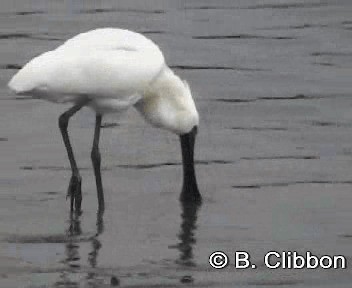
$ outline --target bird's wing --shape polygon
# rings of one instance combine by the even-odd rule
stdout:
[[[64,95],[85,95],[95,98],[103,97],[108,98],[117,98],[143,92],[147,85],[155,79],[165,65],[163,56],[159,48],[150,40],[140,34],[129,31],[117,29],[100,29],[78,35],[69,40],[55,50],[43,54],[35,58],[22,68],[10,81],[9,86],[18,93],[27,94],[36,94],[42,98],[60,97]]]
[[[149,50],[160,51],[159,47],[152,41],[143,35],[139,33],[127,30],[115,28],[100,28],[79,34],[67,40],[67,41],[57,48],[57,50],[71,50],[69,51],[77,50],[82,52],[82,47],[86,50],[113,50],[142,51]]]

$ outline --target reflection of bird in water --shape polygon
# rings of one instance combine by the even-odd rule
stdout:
[[[80,259],[79,252],[79,243],[77,239],[77,237],[81,235],[82,233],[80,220],[78,215],[76,214],[70,213],[69,226],[68,231],[67,229],[68,240],[65,246],[66,246],[66,258],[63,262],[68,264],[70,268],[76,269],[80,267],[81,266],[77,263]]]
[[[80,243],[87,239],[79,239],[82,234],[80,217],[79,213],[70,213],[69,224],[67,231],[68,240],[65,244],[65,259],[61,262],[67,265],[67,267],[64,272],[60,275],[60,280],[55,283],[55,287],[80,287],[79,282],[75,282],[69,279],[68,274],[73,274],[79,272],[80,267],[79,262],[81,259],[80,255],[79,255]],[[97,267],[99,251],[102,247],[102,245],[98,238],[104,231],[103,211],[102,213],[101,211],[97,213],[96,229],[96,234],[89,238],[92,247],[91,251],[88,255],[88,262],[90,267],[93,268]],[[88,287],[100,287],[96,285],[102,284],[103,279],[99,279],[99,275],[93,271],[89,271],[86,278],[88,281]]]
[[[89,253],[88,258],[88,262],[92,269],[93,268],[97,267],[97,260],[99,253],[99,251],[102,247],[102,245],[98,238],[104,231],[104,229],[103,212],[99,211],[97,214],[97,220],[96,222],[97,232],[95,236],[91,237],[91,241],[92,251]],[[86,278],[92,286],[94,288],[97,283],[98,279],[97,278],[98,274],[93,271],[90,272],[89,271]]]
[[[80,218],[79,219],[79,214],[75,213],[70,213],[69,226],[69,227],[67,231],[67,235],[71,237],[78,236],[82,234]]]
[[[69,225],[66,233],[68,238],[65,244],[65,259],[61,262],[68,266],[60,275],[60,280],[55,283],[55,287],[79,287],[79,283],[72,281],[67,274],[76,273],[80,267],[79,263],[80,259],[79,250],[80,246],[78,237],[82,234],[81,223],[79,218],[79,214],[75,213],[70,213],[70,217],[68,221]]]
[[[196,232],[197,224],[196,226],[197,216],[198,212],[201,205],[193,203],[181,203],[182,212],[181,215],[182,222],[181,223],[181,227],[180,231],[178,235],[180,242],[177,246],[177,248],[180,252],[179,258],[176,262],[180,265],[186,268],[192,267],[196,265],[193,259],[193,247],[196,243],[195,230]],[[183,283],[188,283],[193,282],[193,278],[189,275],[185,275],[179,280]]]
[[[197,215],[201,205],[196,203],[186,203],[182,202],[181,205],[182,212],[181,213],[181,227],[180,231],[178,235],[180,242],[177,246],[177,248],[180,252],[179,258],[176,262],[180,265],[186,268],[192,267],[196,265],[193,259],[193,247],[196,243],[195,231],[197,227],[196,223],[197,219]],[[192,283],[195,281],[191,275],[185,275],[181,277],[180,282],[185,284],[188,283]]]
[[[97,220],[96,224],[97,228],[97,232],[95,236],[91,238],[92,250],[89,254],[89,260],[88,258],[89,263],[92,268],[96,267],[97,263],[97,259],[98,253],[102,246],[100,241],[98,239],[99,235],[103,233],[104,231],[104,225],[103,216],[103,212],[98,212],[97,215]]]

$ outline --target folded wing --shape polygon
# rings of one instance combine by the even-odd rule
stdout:
[[[155,79],[165,65],[164,58],[158,46],[141,34],[121,29],[105,28],[83,33],[67,41],[56,49],[45,53],[33,59],[20,70],[12,79],[9,84],[10,88],[19,94],[26,94],[54,101],[74,101],[76,96],[85,95],[92,98],[113,98],[117,99],[129,95],[143,92],[147,85]]]

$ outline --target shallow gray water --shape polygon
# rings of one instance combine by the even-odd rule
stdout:
[[[1,0],[0,8],[0,287],[109,287],[112,276],[117,278],[123,287],[350,287],[352,278],[350,269],[307,270],[269,269],[263,265],[263,257],[269,250],[308,252],[318,255],[343,255],[352,266],[352,112],[351,82],[352,64],[352,2],[348,0],[304,1],[293,0],[177,1],[86,1]],[[110,116],[104,119],[106,126],[102,131],[101,146],[103,161],[103,177],[107,208],[102,218],[96,215],[97,203],[94,179],[90,161],[90,152],[95,115],[89,110],[82,110],[71,122],[70,129],[83,180],[83,215],[71,218],[65,196],[70,174],[68,162],[57,124],[57,118],[67,107],[36,100],[25,100],[11,95],[5,87],[9,79],[29,59],[56,46],[64,40],[80,32],[104,26],[122,27],[145,33],[160,45],[170,65],[184,78],[189,80],[201,114],[201,126],[196,148],[198,182],[205,201],[201,208],[181,207],[178,201],[182,176],[179,144],[176,136],[150,127],[133,110],[121,118]],[[215,270],[208,263],[209,254],[217,250],[228,252],[231,264],[223,270]],[[257,269],[237,270],[234,266],[234,253],[239,250],[249,251]]]

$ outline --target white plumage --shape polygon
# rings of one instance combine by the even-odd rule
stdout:
[[[53,99],[61,102],[66,101],[59,96],[71,95],[93,95],[97,97],[105,97],[112,98],[130,93],[130,91],[142,91],[143,87],[151,81],[160,71],[165,64],[163,55],[157,46],[151,41],[140,34],[125,30],[117,29],[100,29],[80,34],[67,41],[56,49],[45,53],[31,60],[12,80],[8,85],[18,93],[40,93],[49,94],[58,97]]]
[[[198,124],[198,114],[188,87],[166,66],[164,57],[158,46],[149,39],[138,33],[127,30],[112,28],[103,28],[80,34],[68,40],[56,49],[45,53],[33,59],[22,68],[9,82],[9,86],[15,93],[60,103],[75,102],[84,97],[92,99],[88,105],[101,114],[123,110],[139,102],[138,109],[152,124],[168,129],[179,134],[188,132],[193,126]]]
[[[188,84],[177,76],[173,72],[165,63],[164,57],[158,46],[149,39],[138,33],[126,30],[114,28],[103,28],[80,34],[70,39],[54,50],[45,53],[33,59],[22,68],[11,80],[8,85],[15,93],[59,103],[72,102],[74,106],[60,117],[60,127],[68,153],[73,173],[69,189],[69,193],[80,190],[80,177],[67,132],[67,126],[69,118],[84,106],[89,106],[97,112],[95,138],[92,155],[99,160],[100,170],[100,156],[98,149],[100,125],[102,114],[110,112],[119,112],[133,106],[154,126],[164,128],[181,135],[182,146],[192,150],[191,154],[184,152],[183,156],[193,167],[193,149],[195,133],[199,118]],[[103,205],[102,187],[97,182],[99,205]],[[193,168],[188,170],[187,175],[194,174]]]

